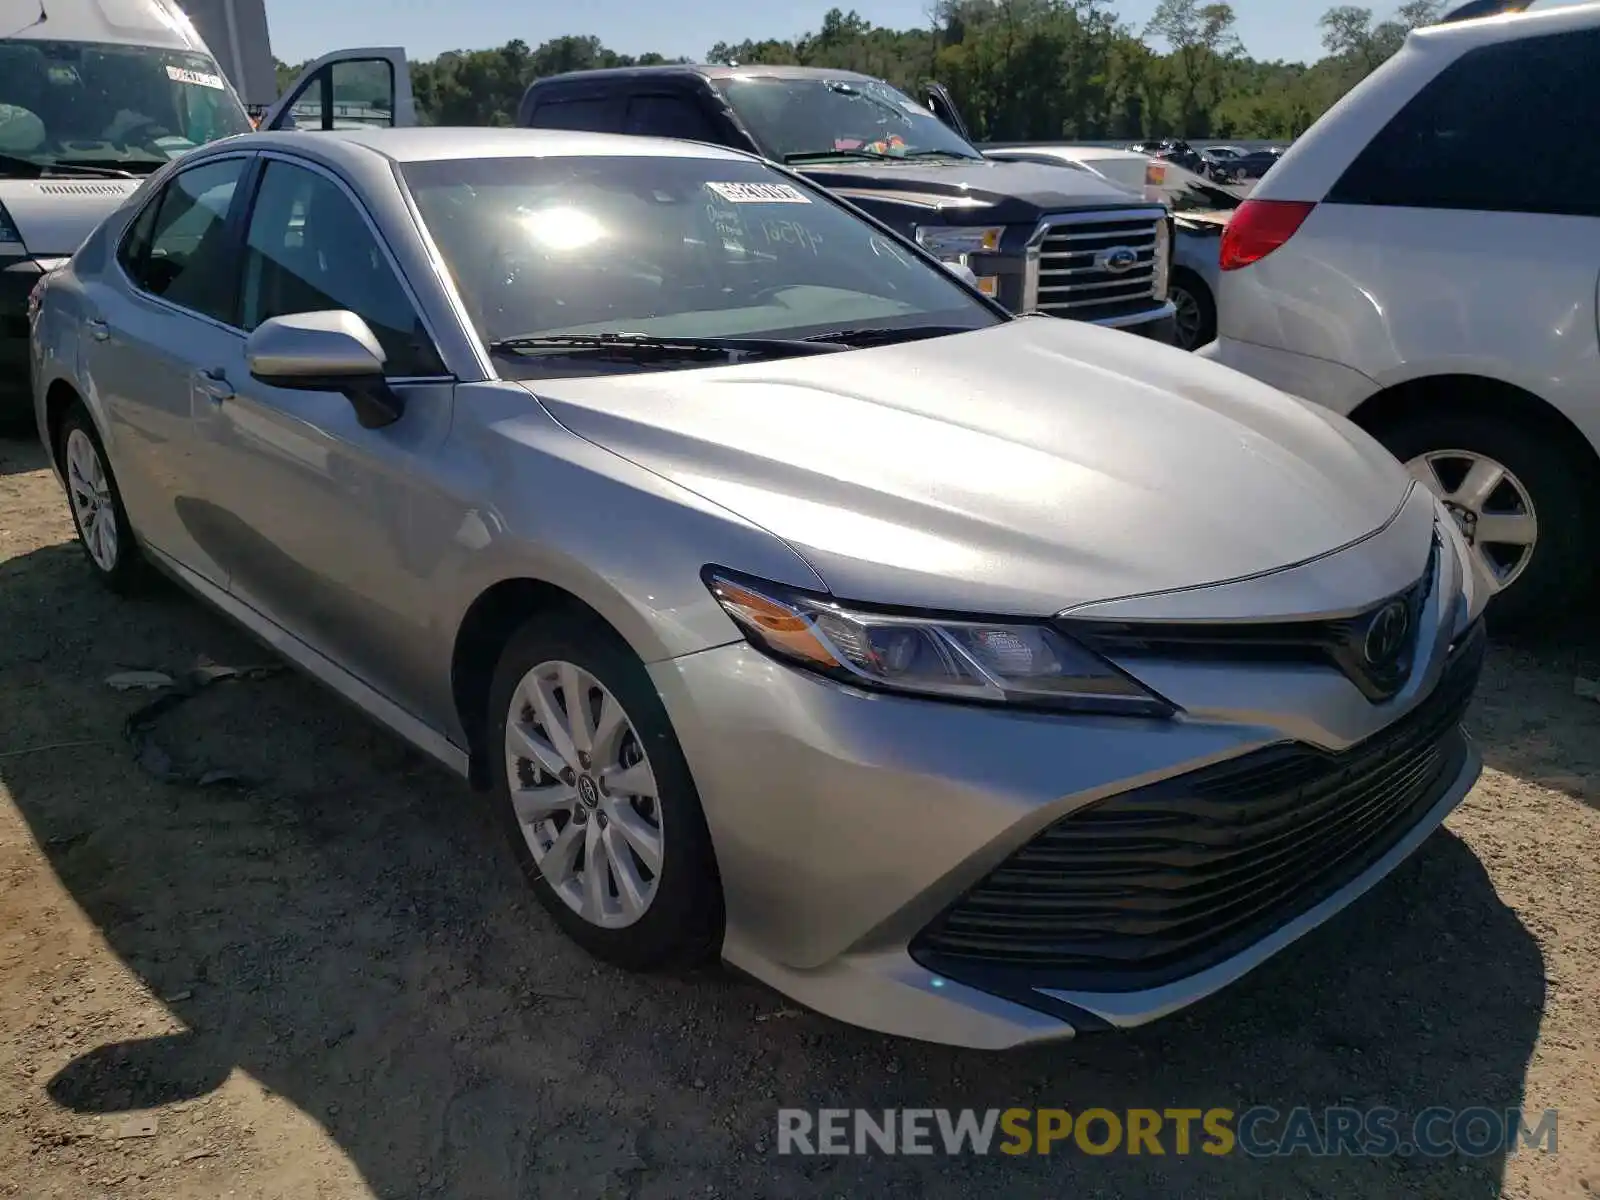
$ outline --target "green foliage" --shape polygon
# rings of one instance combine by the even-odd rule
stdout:
[[[915,94],[932,79],[949,87],[977,140],[1112,139],[1164,136],[1288,139],[1301,133],[1327,108],[1398,49],[1408,31],[1438,17],[1438,0],[1408,0],[1391,17],[1378,21],[1371,9],[1352,5],[1330,9],[1319,21],[1327,57],[1312,65],[1250,59],[1237,35],[1232,5],[1191,0],[1162,0],[1142,34],[1119,20],[1110,0],[935,0],[927,28],[898,30],[875,27],[854,11],[828,10],[818,30],[792,38],[715,44],[705,58],[716,63],[813,65],[853,70],[883,78]],[[412,63],[413,87],[421,119],[440,125],[504,125],[513,123],[519,101],[529,81],[567,71],[672,61],[657,55],[627,56],[608,49],[594,36],[565,36],[532,48],[518,39],[491,50],[445,52],[432,61]],[[279,87],[286,87],[300,70],[278,63]]]

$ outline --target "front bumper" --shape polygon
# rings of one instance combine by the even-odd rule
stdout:
[[[1482,766],[1457,721],[1476,679],[1477,661],[1465,663],[1467,621],[1482,634],[1476,609],[1464,599],[1458,556],[1446,545],[1419,618],[1418,650],[1407,681],[1390,701],[1371,702],[1341,674],[1296,663],[1144,660],[1128,668],[1184,710],[1172,721],[1033,713],[861,692],[787,667],[740,642],[653,664],[650,669],[695,777],[718,859],[726,909],[725,960],[820,1012],[878,1031],[941,1043],[996,1049],[1154,1020],[1224,987],[1361,896],[1421,843],[1470,790]],[[1270,749],[1296,746],[1308,757],[1336,755],[1329,789],[1349,783],[1352,755],[1393,766],[1411,782],[1378,831],[1327,869],[1316,859],[1305,887],[1276,892],[1244,922],[1219,931],[1205,955],[1178,958],[1151,972],[1099,978],[1057,962],[1005,961],[994,971],[956,961],[930,940],[957,909],[1015,868],[1020,852],[1047,842],[1091,806],[1115,807],[1255,761]],[[1384,792],[1398,796],[1400,783],[1377,777],[1331,818],[1324,791],[1274,795],[1277,818],[1316,852],[1316,830],[1367,821]],[[1399,759],[1370,752],[1429,712],[1430,725],[1456,739],[1422,779]],[[1366,543],[1338,575],[1361,575],[1384,558],[1381,536]],[[1082,877],[1056,865],[1053,902]],[[1410,521],[1395,523],[1408,542],[1419,532]],[[1309,586],[1304,567],[1284,573]]]

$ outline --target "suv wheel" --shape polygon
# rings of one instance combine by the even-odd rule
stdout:
[[[638,657],[608,627],[571,616],[542,616],[531,621],[510,640],[495,674],[487,748],[494,772],[492,795],[514,851],[538,898],[566,933],[596,957],[633,970],[691,966],[716,954],[722,931],[722,899],[712,846],[690,771],[658,694]]]
[[[1559,619],[1592,578],[1597,551],[1597,512],[1581,463],[1563,446],[1536,427],[1489,414],[1434,413],[1406,418],[1378,432],[1379,439],[1452,513],[1473,551],[1479,573],[1493,591],[1490,622],[1503,631]]]

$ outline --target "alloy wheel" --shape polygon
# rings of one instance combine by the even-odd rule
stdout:
[[[68,489],[75,525],[91,559],[101,571],[110,574],[117,568],[119,551],[116,508],[111,495],[108,477],[99,452],[93,441],[82,428],[73,428],[68,435],[65,454]]]
[[[1481,575],[1494,593],[1505,590],[1521,576],[1531,562],[1538,537],[1537,514],[1529,491],[1509,468],[1485,455],[1471,451],[1448,449],[1422,453],[1405,463],[1410,474],[1438,497],[1451,514],[1471,548]]]
[[[635,726],[617,698],[593,675],[568,661],[546,661],[527,672],[514,691],[506,726],[507,779],[516,820],[532,857],[550,888],[585,921],[602,928],[623,928],[644,917],[658,889],[664,850],[662,812],[655,775]]]

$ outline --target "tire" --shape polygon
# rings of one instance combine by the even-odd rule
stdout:
[[[1458,451],[1492,460],[1510,472],[1510,490],[1496,491],[1496,508],[1504,511],[1519,486],[1530,500],[1537,527],[1536,539],[1519,573],[1491,598],[1486,617],[1495,632],[1506,633],[1559,624],[1593,582],[1600,531],[1600,499],[1579,456],[1539,424],[1478,410],[1424,412],[1402,417],[1374,431],[1379,440],[1402,462],[1410,464],[1428,455],[1438,456],[1432,478],[1466,460],[1453,460],[1442,452]],[[1429,474],[1413,470],[1420,479]]]
[[[128,595],[144,590],[150,582],[150,571],[136,540],[98,431],[81,402],[75,402],[62,422],[55,451],[67,484],[67,501],[81,548],[96,578],[115,594]],[[94,470],[87,467],[92,463],[99,474],[99,480],[92,478]]]
[[[1174,345],[1188,351],[1195,351],[1215,340],[1217,333],[1217,309],[1213,295],[1202,279],[1189,270],[1176,271],[1169,289],[1169,297],[1177,306]],[[1192,310],[1185,307],[1192,303]]]
[[[492,682],[486,751],[491,773],[490,798],[520,866],[538,898],[565,933],[596,958],[630,970],[687,969],[718,955],[723,931],[722,893],[713,848],[694,782],[665,709],[641,661],[617,635],[594,618],[555,614],[533,618],[512,637],[502,654]],[[583,674],[566,677],[544,697],[563,717],[567,687],[575,680],[592,699],[591,681],[620,704],[627,729],[613,741],[620,764],[635,763],[640,750],[657,794],[649,805],[598,787],[608,773],[623,778],[594,738],[595,757],[575,768],[564,793],[555,774],[537,769],[533,757],[514,756],[507,737],[514,715],[525,734],[539,715],[527,701],[530,672],[547,664],[564,664]],[[628,918],[619,868],[608,864],[600,876],[609,927],[579,911],[573,885],[587,907],[592,832],[610,846],[599,854],[623,857],[635,886],[653,889],[641,914]],[[555,797],[570,792],[575,800],[564,821],[559,814],[525,827],[513,799],[513,785],[521,796]],[[654,819],[660,870],[651,872],[646,862],[617,831],[624,812],[647,828]],[[583,865],[563,872],[555,844],[572,828],[583,843]],[[586,780],[593,805],[576,819]],[[561,739],[542,737],[542,751],[549,752]],[[530,741],[519,735],[515,749],[526,750]]]

